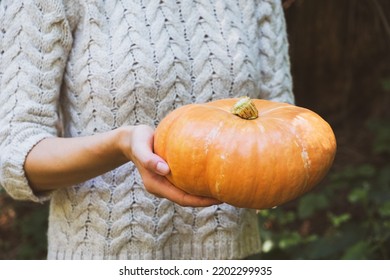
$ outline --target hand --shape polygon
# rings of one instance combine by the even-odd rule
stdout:
[[[144,125],[132,127],[131,138],[127,141],[130,145],[130,153],[128,156],[135,165],[140,173],[144,183],[145,189],[158,197],[166,198],[182,206],[204,207],[222,203],[216,199],[193,195],[187,193],[176,187],[167,180],[165,176],[169,174],[170,170],[166,162],[159,156],[153,153],[153,141],[154,131],[151,127]]]

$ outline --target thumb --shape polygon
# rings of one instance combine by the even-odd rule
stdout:
[[[168,164],[161,157],[157,155],[153,152],[153,131],[151,128],[144,126],[138,126],[136,132],[138,132],[134,134],[132,150],[132,155],[133,161],[137,163],[143,167],[151,172],[156,173],[163,176],[167,175],[170,171]]]
[[[165,176],[169,174],[170,170],[168,165],[165,161],[159,160],[156,165],[156,170],[155,168],[156,173],[161,174],[159,175]]]
[[[136,161],[140,165],[144,168],[151,172],[156,173],[160,175],[165,176],[170,173],[170,169],[168,165],[162,158],[155,154],[154,154],[149,145],[144,144],[140,144],[135,150],[134,154]]]

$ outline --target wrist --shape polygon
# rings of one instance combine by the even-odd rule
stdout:
[[[123,158],[127,161],[132,161],[132,140],[134,132],[135,127],[133,126],[123,126],[125,127],[120,127],[115,130],[116,133],[115,138],[115,142],[118,151]]]

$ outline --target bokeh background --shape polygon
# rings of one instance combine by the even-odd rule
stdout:
[[[301,0],[284,0],[290,46],[290,52],[296,104],[315,111],[331,124],[336,134],[338,149],[333,167],[320,185],[307,195],[277,208],[259,212],[259,217],[264,251],[252,258],[269,259],[390,259],[390,0],[329,0],[323,1]],[[0,259],[45,259],[48,204],[14,201],[0,188]]]

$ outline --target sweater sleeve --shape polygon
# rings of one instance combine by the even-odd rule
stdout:
[[[0,142],[0,184],[12,198],[20,200],[43,201],[48,198],[50,194],[34,194],[30,187],[24,171],[24,162],[29,151],[42,139],[57,135],[56,125],[58,121],[58,106],[59,94],[68,53],[72,43],[71,30],[66,15],[65,7],[61,0],[1,0],[0,5]]]
[[[281,0],[264,0],[264,3],[258,11],[258,19],[260,27],[258,29],[260,41],[259,45],[261,56],[260,62],[261,66],[261,79],[260,84],[261,94],[261,98],[293,104],[295,101],[292,88],[292,81],[290,65],[289,50],[286,22]]]

